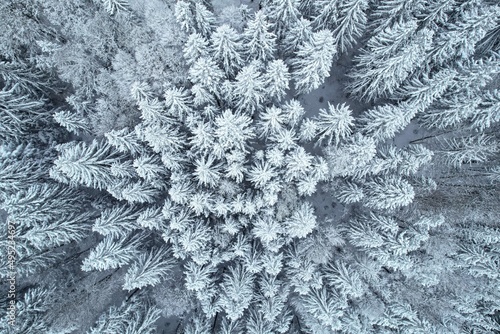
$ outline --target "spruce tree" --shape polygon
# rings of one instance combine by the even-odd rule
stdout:
[[[68,177],[71,182],[99,189],[102,189],[111,184],[112,177],[110,167],[121,155],[113,150],[108,144],[95,140],[89,145],[82,143],[71,143],[59,147],[60,156],[54,162],[55,168]]]
[[[367,22],[368,20],[366,12],[368,8],[368,0],[345,0],[340,2],[337,23],[333,30],[334,37],[339,51],[343,53],[355,45],[357,41],[363,34],[366,28]]]
[[[294,59],[292,61],[293,70],[292,75],[295,82],[296,91],[300,94],[309,92],[319,87],[323,82],[325,78],[329,77],[333,58],[336,53],[335,45],[332,33],[328,30],[322,30],[312,34],[310,40],[305,41],[299,48]]]
[[[236,30],[227,25],[223,25],[218,27],[211,37],[211,44],[213,59],[221,63],[223,68],[227,74],[231,75],[235,73],[235,71],[239,69],[243,62],[242,53],[243,47],[240,34],[238,34]]]
[[[265,62],[273,59],[276,48],[276,36],[271,31],[271,24],[267,22],[266,16],[264,12],[261,10],[256,12],[253,20],[249,21],[247,26],[243,34],[243,39],[246,49],[247,59],[253,59]]]

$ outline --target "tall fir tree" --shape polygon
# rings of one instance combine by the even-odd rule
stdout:
[[[292,76],[295,82],[296,91],[300,94],[309,92],[317,88],[324,82],[325,78],[329,77],[332,64],[336,52],[334,39],[330,30],[322,30],[312,34],[310,40],[304,42],[299,48],[295,56],[292,60],[293,71]]]

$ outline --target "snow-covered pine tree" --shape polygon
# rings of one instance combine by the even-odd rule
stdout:
[[[328,138],[327,144],[331,145],[333,140],[337,146],[341,139],[348,137],[352,132],[352,128],[354,124],[354,119],[352,116],[352,111],[344,104],[335,106],[329,103],[328,104],[328,110],[324,109],[320,109],[320,112],[316,119],[318,140],[319,143]]]
[[[53,116],[56,122],[65,128],[69,131],[79,135],[86,133],[90,133],[91,129],[85,119],[76,113],[75,112],[71,112],[67,110],[63,110],[56,112]]]
[[[59,184],[38,182],[33,185],[19,190],[8,195],[4,194],[0,208],[7,211],[10,218],[23,225],[30,226],[35,222],[49,221],[64,213],[75,212],[87,204],[88,199],[84,192],[73,188],[69,188]]]
[[[475,52],[477,43],[490,31],[497,27],[496,19],[500,14],[500,6],[496,5],[484,5],[479,1],[472,4],[471,8],[458,12],[455,17],[457,21],[449,24],[447,29],[437,36],[435,44],[430,53],[429,56],[436,65],[441,65],[453,58],[463,59],[467,59]]]
[[[365,197],[364,192],[362,187],[355,183],[347,181],[343,183],[339,184],[339,186],[334,188],[334,195],[341,203],[346,204],[350,204],[355,203],[360,201]]]
[[[274,59],[274,54],[276,50],[276,36],[271,31],[271,24],[267,22],[267,18],[263,10],[259,10],[248,24],[243,33],[243,42],[245,47],[247,60],[256,60],[264,62],[269,61]]]
[[[25,136],[31,132],[35,132],[40,129],[42,123],[48,123],[49,115],[45,108],[45,104],[44,100],[34,99],[31,96],[17,92],[15,86],[9,89],[5,85],[0,92],[0,140],[7,141],[19,141]]]
[[[447,164],[452,166],[459,167],[463,164],[482,163],[488,161],[499,149],[498,141],[493,137],[482,134],[473,136],[447,139],[443,141],[443,149],[439,151],[443,156]]]
[[[90,226],[89,222],[93,215],[90,211],[89,213],[75,214],[64,214],[54,219],[33,224],[30,228],[21,230],[23,231],[19,233],[18,242],[27,246],[29,245],[39,251],[44,251],[73,242],[77,242],[85,238],[90,233]]]
[[[378,141],[383,141],[387,139],[393,138],[396,133],[404,129],[415,115],[417,111],[413,106],[403,103],[399,105],[386,105],[378,106],[373,109],[366,111],[358,121],[362,124],[361,129],[364,133]]]
[[[293,55],[297,51],[299,46],[305,42],[311,39],[313,31],[311,21],[301,17],[297,24],[290,27],[282,42],[281,42],[283,50],[286,55]]]
[[[224,72],[220,68],[218,64],[212,59],[207,57],[199,57],[189,69],[189,78],[194,84],[198,84],[209,92],[218,93],[221,89],[219,85],[224,77]]]
[[[311,39],[304,42],[299,48],[295,56],[291,61],[293,69],[292,75],[295,82],[296,90],[298,94],[307,93],[319,87],[330,74],[331,67],[336,51],[334,39],[330,30],[322,30],[312,34]]]
[[[129,5],[127,0],[101,0],[102,5],[103,5],[108,12],[112,15],[121,11],[125,11],[128,10]]]
[[[279,101],[286,95],[286,91],[290,88],[289,87],[290,76],[288,66],[280,59],[269,62],[264,78],[266,87],[266,91],[269,97],[275,99]]]
[[[448,128],[455,128],[461,125],[474,116],[480,104],[480,97],[472,93],[461,96],[453,96],[449,98],[443,98],[433,106],[424,114],[420,118],[422,124],[429,128],[445,129]]]
[[[314,230],[317,224],[317,219],[314,213],[314,210],[312,206],[309,202],[304,202],[297,208],[287,220],[285,220],[286,231],[289,236],[293,238],[304,238]]]
[[[151,249],[148,253],[144,253],[140,255],[137,261],[130,266],[125,277],[124,289],[131,290],[138,288],[140,289],[149,285],[154,286],[162,282],[171,272],[174,265],[174,262],[168,248],[158,248],[156,249]]]
[[[353,80],[348,87],[349,92],[363,99],[371,100],[394,93],[401,83],[406,79],[417,69],[422,66],[425,60],[432,43],[433,31],[427,29],[423,29],[415,32],[418,24],[414,21],[410,21],[402,24],[396,24],[371,38],[368,42],[367,47],[360,56],[356,58],[357,63],[356,70],[350,74]]]
[[[239,69],[243,62],[242,53],[243,47],[240,34],[228,25],[224,23],[224,25],[217,27],[211,38],[211,47],[214,60],[220,63],[227,74],[232,75]]]
[[[224,276],[223,282],[221,286],[222,288],[220,299],[220,303],[228,318],[233,321],[240,319],[243,315],[245,310],[249,307],[254,293],[253,294],[254,279],[255,281],[254,275],[247,271],[245,267],[239,265],[229,267],[228,272]]]
[[[405,180],[400,177],[393,176],[382,178],[377,178],[370,181],[365,184],[364,189],[365,196],[364,200],[364,204],[370,208],[382,210],[393,210],[403,206],[409,205],[413,200],[415,195],[413,187]]]
[[[321,328],[322,326],[324,331],[340,330],[340,319],[344,312],[343,310],[346,306],[346,300],[337,294],[335,290],[330,290],[325,287],[317,289],[310,289],[308,293],[300,300],[306,312],[314,319],[319,322]]]
[[[13,194],[22,189],[27,188],[45,180],[49,177],[47,171],[53,158],[51,151],[44,151],[36,147],[35,143],[31,142],[20,144],[7,143],[0,145],[0,199],[7,195]]]
[[[315,14],[312,22],[315,30],[328,29],[332,30],[336,25],[338,21],[339,11],[339,1],[320,0],[316,0],[313,5]]]
[[[353,47],[364,32],[368,21],[366,12],[368,8],[368,0],[342,0],[339,6],[339,12],[337,22],[334,27],[333,32],[334,37],[339,53],[344,53],[349,49]]]
[[[231,95],[232,99],[237,111],[241,113],[245,113],[251,115],[256,111],[261,109],[266,98],[265,89],[266,91],[266,85],[262,73],[261,73],[257,62],[253,62],[241,69],[236,76]]]
[[[246,152],[249,141],[255,137],[254,131],[251,126],[252,122],[251,117],[242,114],[237,112],[233,113],[231,110],[227,109],[220,114],[220,115],[216,117],[215,122],[216,129],[215,130],[215,136],[217,137],[217,141],[225,151],[235,149],[241,151]]]
[[[296,24],[300,17],[300,13],[298,9],[299,1],[295,0],[267,0],[266,8],[267,14],[274,26],[274,31],[278,38],[281,39],[285,36],[287,31]]]
[[[381,0],[376,5],[372,15],[371,27],[373,27],[375,33],[378,33],[395,24],[413,20],[423,9],[426,1],[420,0]]]
[[[359,274],[352,268],[347,265],[342,261],[337,262],[329,265],[326,270],[327,274],[326,278],[330,286],[334,287],[340,291],[343,295],[348,296],[354,298],[358,298],[362,296],[365,292],[365,288]]]
[[[111,208],[103,210],[99,218],[94,223],[92,230],[104,236],[110,236],[114,238],[126,237],[132,231],[138,228],[136,221],[141,212],[138,207],[131,206],[127,204],[128,205],[117,205]]]
[[[128,153],[132,155],[132,156],[136,156],[144,150],[139,140],[135,131],[131,130],[126,127],[120,130],[113,130],[104,134],[106,138],[108,143],[115,147],[119,152],[124,153]]]
[[[325,149],[325,153],[327,157],[330,168],[330,175],[333,177],[341,176],[343,177],[355,175],[357,171],[363,169],[376,156],[376,143],[373,138],[364,136],[357,132],[355,135],[351,136],[346,143],[338,147],[330,146]]]
[[[203,57],[207,57],[209,53],[209,42],[205,37],[198,33],[190,34],[183,50],[184,57],[189,65],[193,64],[198,58]]]
[[[449,20],[452,15],[452,12],[456,4],[456,0],[441,0],[437,1],[433,1],[425,2],[424,1],[422,11],[415,13],[415,17],[421,20],[423,26],[432,28],[434,30],[438,30],[442,26]]]
[[[138,249],[144,241],[144,237],[137,236],[119,239],[117,240],[110,236],[105,237],[90,253],[88,257],[83,261],[82,268],[83,271],[99,270],[99,271],[119,268],[131,262],[136,259],[139,253]]]
[[[79,143],[73,142],[58,147],[60,155],[54,162],[55,168],[66,176],[71,182],[99,189],[103,189],[110,185],[113,178],[110,169],[112,164],[118,159],[123,156],[111,148],[108,144],[94,139],[90,145],[80,142]]]
[[[413,106],[417,107],[419,111],[424,111],[434,102],[439,100],[449,88],[452,88],[455,84],[454,80],[457,74],[456,70],[444,69],[435,73],[431,79],[425,72],[421,78],[413,76],[408,79],[405,84],[398,88],[394,94],[396,99],[409,99],[408,103]]]
[[[495,90],[483,92],[481,98],[482,96],[481,102],[477,111],[474,115],[471,120],[473,128],[483,131],[487,128],[493,127],[496,123],[500,122],[500,90],[496,89]]]
[[[197,29],[199,33],[203,36],[208,38],[211,34],[214,28],[216,21],[214,14],[202,3],[196,2],[194,7],[194,11],[195,15],[194,17],[196,24]]]
[[[184,32],[189,33],[193,33],[195,28],[195,15],[193,15],[193,9],[190,2],[182,0],[176,2],[175,9],[175,16],[177,21],[180,25]]]
[[[50,323],[54,321],[54,314],[49,311],[53,308],[53,303],[57,301],[55,295],[56,289],[53,287],[47,287],[33,286],[19,293],[16,302],[16,320],[14,325],[10,325],[8,312],[5,312],[5,317],[2,317],[2,322],[0,326],[1,333],[10,334],[21,333],[32,334],[49,331]],[[2,306],[8,309],[7,299],[2,300]],[[68,333],[72,330],[69,328],[60,333]]]
[[[146,297],[140,295],[136,295],[131,298],[133,299],[123,301],[120,306],[111,306],[105,313],[100,316],[96,323],[86,334],[122,333],[137,333],[152,334],[156,332],[155,322],[161,317],[161,310],[152,304]]]
[[[173,87],[166,90],[164,94],[164,101],[167,111],[170,115],[175,117],[180,120],[183,120],[185,116],[189,114],[192,110],[191,103],[192,98],[188,91],[181,88],[177,88]]]
[[[11,61],[0,61],[0,76],[3,81],[2,88],[7,90],[13,88],[15,92],[21,95],[26,94],[35,97],[43,96],[54,88],[51,86],[54,84],[53,80],[48,77],[46,73],[42,70],[33,66],[34,64],[19,59]]]
[[[198,180],[198,184],[203,186],[214,187],[217,185],[220,180],[221,176],[221,164],[216,161],[214,155],[210,155],[207,157],[203,156],[195,161],[195,169],[193,173],[194,177]]]

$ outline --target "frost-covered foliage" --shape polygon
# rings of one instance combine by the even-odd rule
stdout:
[[[499,277],[499,163],[498,124],[500,120],[498,2],[490,0],[455,1],[391,0],[268,0],[225,8],[222,2],[203,0],[161,0],[27,1],[8,1],[0,5],[0,25],[9,37],[0,37],[0,214],[4,217],[0,277],[8,277],[7,226],[16,225],[16,268],[20,287],[17,328],[2,324],[6,333],[18,331],[29,333],[152,333],[156,332],[215,333],[495,333],[500,328],[498,295]],[[101,302],[90,317],[66,327],[49,305],[75,292],[86,277],[94,283],[83,293],[94,294],[98,283],[114,287],[114,296],[100,295]],[[71,276],[68,286],[52,288],[53,272]],[[181,318],[174,329],[159,315]],[[319,88],[328,96],[328,103],[315,103]],[[40,288],[32,286],[34,277],[40,277]]]
[[[111,306],[107,312],[99,317],[94,327],[87,332],[88,334],[111,333],[140,333],[151,334],[156,332],[155,323],[159,318],[161,313],[159,309],[153,306],[142,296],[134,297],[131,300],[125,301],[119,306]]]

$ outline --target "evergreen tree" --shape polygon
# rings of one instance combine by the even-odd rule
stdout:
[[[25,290],[16,302],[16,318],[15,325],[10,325],[8,316],[2,318],[2,322],[0,325],[0,329],[3,333],[10,334],[19,333],[34,334],[41,331],[48,331],[53,320],[53,315],[49,312],[57,300],[54,296],[55,288],[44,288],[35,286]],[[7,300],[1,304],[8,309]],[[62,333],[68,333],[72,329],[65,329]]]
[[[242,317],[245,310],[249,307],[253,294],[254,276],[241,266],[232,266],[224,276],[222,287],[222,292],[220,302],[223,309],[227,314],[227,316],[230,320],[234,321]]]
[[[110,169],[112,163],[122,156],[111,149],[107,144],[95,140],[89,145],[82,142],[78,143],[71,143],[59,147],[60,156],[54,162],[55,168],[68,177],[71,182],[99,189],[103,189],[111,183],[112,177]]]
[[[445,0],[441,1],[432,1],[423,3],[423,11],[415,13],[417,18],[421,20],[424,26],[429,26],[433,28],[438,28],[444,25],[449,19],[456,4],[456,0]]]
[[[165,249],[152,249],[149,253],[140,255],[137,262],[134,262],[129,269],[125,277],[124,289],[131,290],[138,288],[140,289],[148,285],[156,286],[170,274],[173,266],[173,262],[169,255],[169,250],[164,248]]]
[[[444,141],[444,150],[440,151],[442,152],[447,163],[452,166],[459,167],[463,164],[478,163],[485,162],[498,151],[498,142],[492,137],[484,135],[458,138],[454,138]]]
[[[318,136],[319,134],[318,143],[325,139],[328,139],[328,145],[330,145],[335,138],[335,144],[339,143],[341,139],[348,137],[352,131],[351,127],[353,126],[354,119],[351,115],[351,111],[345,104],[334,106],[328,103],[328,111],[324,109],[320,109],[320,114],[318,115],[316,123],[318,128]]]
[[[127,128],[124,128],[120,130],[113,130],[105,134],[107,141],[113,146],[121,153],[128,153],[135,156],[143,151],[143,148],[135,132],[131,131]]]
[[[195,16],[194,17],[196,23],[197,29],[204,37],[209,37],[213,30],[216,20],[215,16],[208,9],[203,3],[196,2],[194,9]]]
[[[53,183],[45,183],[37,182],[36,184],[26,187],[4,197],[0,207],[8,213],[10,218],[24,225],[29,226],[36,222],[50,221],[64,213],[75,212],[83,206],[81,205],[87,203],[87,197],[82,191],[75,189],[66,187],[62,185]]]
[[[45,110],[45,102],[42,100],[36,100],[27,95],[22,95],[16,92],[15,86],[11,88],[3,87],[0,93],[0,139],[6,141],[20,141],[21,137],[33,131],[38,131],[43,123],[47,124],[49,115]]]
[[[381,0],[377,5],[373,13],[373,21],[372,25],[375,29],[375,33],[380,32],[389,27],[395,24],[407,21],[411,21],[416,15],[423,10],[425,1],[421,0],[411,0],[407,1],[397,0]]]
[[[385,140],[394,137],[395,134],[405,128],[410,122],[417,111],[414,107],[403,104],[398,106],[390,105],[383,105],[367,111],[359,121],[362,122],[362,130],[368,135],[379,141]]]
[[[447,90],[455,85],[455,81],[454,80],[457,75],[457,71],[445,69],[434,74],[431,79],[425,72],[422,78],[414,77],[409,78],[406,84],[396,90],[395,97],[409,99],[410,105],[416,106],[419,110],[424,111],[434,102],[439,100],[444,95]]]
[[[316,30],[324,29],[328,29],[332,30],[333,27],[337,24],[338,20],[339,13],[338,2],[334,1],[324,0],[317,0],[314,4],[316,14],[313,18],[313,25]]]
[[[274,30],[277,36],[281,39],[286,35],[285,32],[291,27],[293,27],[300,17],[300,14],[298,9],[299,1],[295,0],[268,0],[268,15],[270,19],[274,25]]]
[[[126,205],[119,205],[102,211],[100,216],[94,223],[92,230],[99,233],[104,236],[110,236],[114,238],[126,237],[132,231],[138,228],[136,221],[140,213],[137,207]]]
[[[50,221],[33,224],[31,228],[25,230],[19,235],[18,240],[22,243],[29,244],[36,249],[40,251],[50,249],[67,244],[74,241],[79,241],[83,239],[88,235],[90,228],[88,222],[91,215],[90,213],[84,213],[79,215],[75,214],[71,215],[67,214]]]
[[[457,18],[456,23],[450,24],[448,30],[437,38],[436,45],[432,50],[430,55],[432,60],[438,65],[442,65],[447,61],[455,57],[465,59],[472,55],[475,51],[476,44],[485,36],[487,32],[494,29],[497,26],[496,19],[500,13],[500,6],[486,6],[474,5],[468,10],[462,11]]]
[[[207,157],[203,156],[195,162],[195,169],[194,174],[199,184],[211,187],[215,187],[219,181],[221,177],[220,169],[222,165],[215,163],[215,158],[210,155]]]
[[[100,333],[105,334],[118,333],[125,333],[129,334],[136,333],[152,334],[156,332],[154,325],[161,315],[161,311],[153,305],[144,297],[140,296],[138,297],[134,296],[130,301],[123,301],[120,306],[111,306],[108,311],[100,316],[96,323],[86,334],[96,334]]]
[[[131,262],[138,256],[138,248],[144,240],[145,238],[137,237],[115,240],[112,236],[107,236],[92,250],[87,258],[83,261],[82,268],[83,271],[98,270],[100,271],[105,270],[119,268]]]
[[[192,7],[190,3],[186,1],[177,1],[175,7],[175,16],[177,21],[180,25],[183,30],[187,33],[192,33],[195,26],[195,22]]]
[[[500,90],[496,90],[492,91],[488,91],[482,94],[482,99],[479,110],[475,113],[472,119],[472,126],[480,131],[483,131],[487,128],[489,128],[500,121]]]
[[[334,40],[331,32],[327,30],[322,30],[317,32],[313,33],[310,40],[306,41],[301,45],[296,53],[296,57],[292,61],[292,65],[294,69],[292,73],[295,83],[296,89],[299,94],[303,93],[307,93],[319,87],[323,82],[325,78],[329,77],[333,58],[336,53]]]
[[[289,89],[289,85],[290,77],[289,70],[287,66],[281,59],[277,59],[268,63],[267,71],[264,75],[265,84],[267,93],[269,97],[274,98],[279,101],[286,95],[286,91]]]
[[[250,117],[237,113],[233,113],[228,109],[215,119],[215,127],[216,125],[215,133],[218,142],[224,150],[236,149],[242,151],[246,151],[246,146],[248,145],[248,141],[255,137],[253,130],[250,126],[252,122]]]
[[[355,95],[367,100],[372,100],[385,95],[392,94],[399,85],[424,63],[427,51],[431,48],[433,33],[431,30],[425,29],[415,32],[417,25],[415,21],[410,21],[403,24],[396,24],[371,38],[368,42],[367,47],[357,59],[357,70],[351,74],[353,81],[348,88]]]
[[[7,143],[0,146],[0,182],[1,196],[9,195],[18,191],[36,184],[47,179],[48,177],[47,169],[49,168],[52,158],[52,152],[44,152],[36,147],[34,143],[28,142],[28,143],[16,145]]]
[[[90,133],[91,131],[88,124],[87,124],[85,119],[77,114],[66,110],[65,110],[54,113],[54,120],[69,131],[74,133],[78,135],[85,133]]]
[[[367,22],[367,16],[366,12],[368,8],[368,0],[343,0],[339,6],[339,14],[338,23],[333,31],[334,37],[337,45],[340,52],[346,52],[347,50],[355,45],[357,39],[359,39],[365,31]]]
[[[259,136],[261,138],[265,138],[270,135],[275,134],[279,131],[284,128],[285,120],[285,116],[282,109],[273,106],[266,109],[259,114],[259,120],[257,124],[260,133]]]
[[[106,10],[112,15],[120,11],[123,11],[128,9],[128,1],[126,0],[101,0],[102,4],[104,5]]]
[[[358,133],[351,137],[345,144],[338,147],[328,147],[325,152],[327,156],[330,169],[330,174],[332,177],[343,176],[343,177],[355,175],[357,171],[363,169],[376,156],[376,147],[374,139],[369,137],[365,137]]]
[[[276,47],[276,36],[271,31],[271,24],[267,22],[265,13],[261,10],[256,12],[253,20],[249,21],[247,26],[243,34],[243,42],[246,48],[247,59],[252,59],[264,62],[274,59],[274,54]]]
[[[266,86],[261,72],[260,72],[256,63],[252,63],[240,69],[242,70],[237,74],[235,83],[233,84],[232,97],[237,111],[241,112],[245,112],[251,115],[256,111],[261,109],[265,98],[265,92]]]
[[[348,204],[355,203],[360,201],[365,197],[364,192],[362,187],[357,184],[353,182],[346,182],[339,185],[339,187],[335,189],[335,195],[341,203]]]
[[[178,119],[183,119],[186,115],[190,113],[192,109],[190,103],[191,105],[191,97],[187,91],[181,88],[172,88],[166,90],[164,94],[165,102],[167,109],[168,113]]]
[[[185,46],[183,50],[186,61],[190,64],[194,63],[198,58],[205,57],[209,56],[209,42],[205,37],[198,33],[194,33],[189,35],[188,39]]]
[[[201,57],[190,67],[189,72],[189,77],[191,81],[195,84],[201,85],[201,87],[206,89],[210,92],[219,92],[220,90],[219,84],[224,76],[223,71],[219,67],[216,62],[209,58]]]
[[[223,25],[218,27],[211,37],[211,41],[213,58],[218,62],[221,63],[223,68],[227,74],[231,75],[235,73],[235,71],[239,69],[243,62],[242,55],[242,50],[243,48],[240,35],[234,29],[227,25]]]
[[[365,192],[365,205],[371,208],[382,210],[386,209],[393,210],[399,207],[408,205],[413,201],[415,193],[412,186],[404,179],[397,177],[389,177],[384,179],[378,178],[366,183]]]
[[[300,19],[296,25],[292,25],[287,33],[284,37],[282,44],[284,50],[287,55],[293,55],[298,49],[305,41],[311,40],[313,31],[311,26],[312,22],[304,18],[300,18]]]
[[[296,209],[292,215],[285,222],[287,228],[287,232],[290,237],[295,238],[304,238],[314,230],[316,226],[316,216],[314,215],[314,211],[311,204],[308,202],[304,202],[300,207]]]

